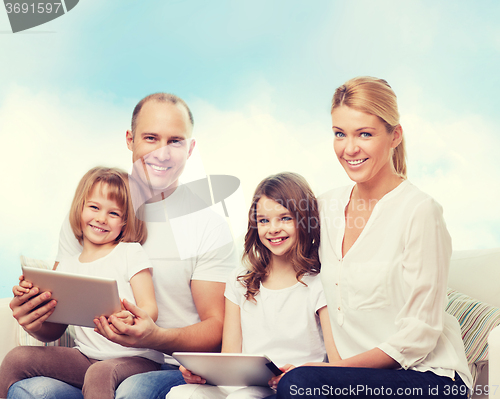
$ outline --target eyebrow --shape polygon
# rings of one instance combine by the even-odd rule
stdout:
[[[141,135],[141,137],[149,136],[153,136],[157,138],[161,136],[160,134],[152,132],[143,132]],[[189,139],[187,137],[179,136],[173,136],[168,138],[170,139],[168,140],[176,140],[185,141]]]
[[[356,132],[368,129],[376,130],[375,129],[374,127],[370,127],[366,126],[368,127],[362,127],[355,130]],[[343,132],[343,129],[339,127],[335,126],[333,126],[331,127],[339,130],[342,130]]]
[[[282,213],[276,216],[282,217],[283,216],[293,216],[291,211],[287,211],[289,212]],[[268,215],[262,214],[257,213],[256,217],[269,217]]]

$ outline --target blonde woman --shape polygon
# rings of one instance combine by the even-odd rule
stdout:
[[[446,228],[440,204],[407,181],[403,130],[400,124],[395,94],[385,80],[368,77],[359,77],[350,80],[337,89],[333,97],[331,112],[335,154],[354,185],[330,191],[320,197],[321,234],[320,259],[322,266],[321,273],[334,337],[341,360],[331,363],[311,363],[291,370],[279,381],[277,397],[284,398],[306,395],[310,397],[340,397],[352,395],[358,397],[402,396],[424,398],[446,397],[466,398],[472,380],[469,372],[457,321],[444,311],[449,262],[451,254],[451,240]]]

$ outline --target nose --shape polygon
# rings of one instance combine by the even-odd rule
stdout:
[[[346,144],[345,151],[348,155],[352,155],[357,153],[359,150],[357,142],[355,138],[349,138],[346,140]]]
[[[164,145],[154,151],[153,153],[154,157],[161,161],[169,160],[170,158],[170,149],[168,145]]]
[[[103,211],[99,211],[95,216],[95,220],[101,224],[106,224],[107,222],[107,213]]]
[[[269,232],[272,234],[276,234],[280,232],[282,230],[281,225],[281,221],[277,220],[272,220],[270,223],[270,227]]]

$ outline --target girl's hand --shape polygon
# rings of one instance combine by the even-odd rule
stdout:
[[[289,364],[284,365],[286,366],[280,367],[280,369],[283,373],[281,375],[271,378],[268,383],[271,388],[273,389],[277,389],[278,384],[283,375],[289,371],[295,368],[296,366]]]
[[[205,384],[206,380],[203,379],[199,376],[192,374],[191,372],[181,365],[179,368],[179,370],[182,374],[186,383],[189,384]]]
[[[130,326],[134,324],[134,316],[130,312],[126,310],[123,310],[112,315],[118,319],[118,320],[125,324]],[[114,333],[119,334],[121,334],[112,323],[110,326]]]
[[[14,286],[12,291],[13,291],[14,296],[20,297],[21,296],[28,293],[32,287],[32,283],[29,282],[24,280],[24,276],[22,274],[19,278],[20,283],[19,284],[19,285]]]

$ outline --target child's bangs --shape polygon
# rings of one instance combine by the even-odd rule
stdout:
[[[107,199],[111,200],[116,202],[119,208],[124,212],[126,211],[127,197],[127,188],[124,182],[120,177],[116,176],[108,176],[108,179],[101,179],[97,181],[94,185],[100,191],[101,195],[104,195],[104,186],[107,190]]]

